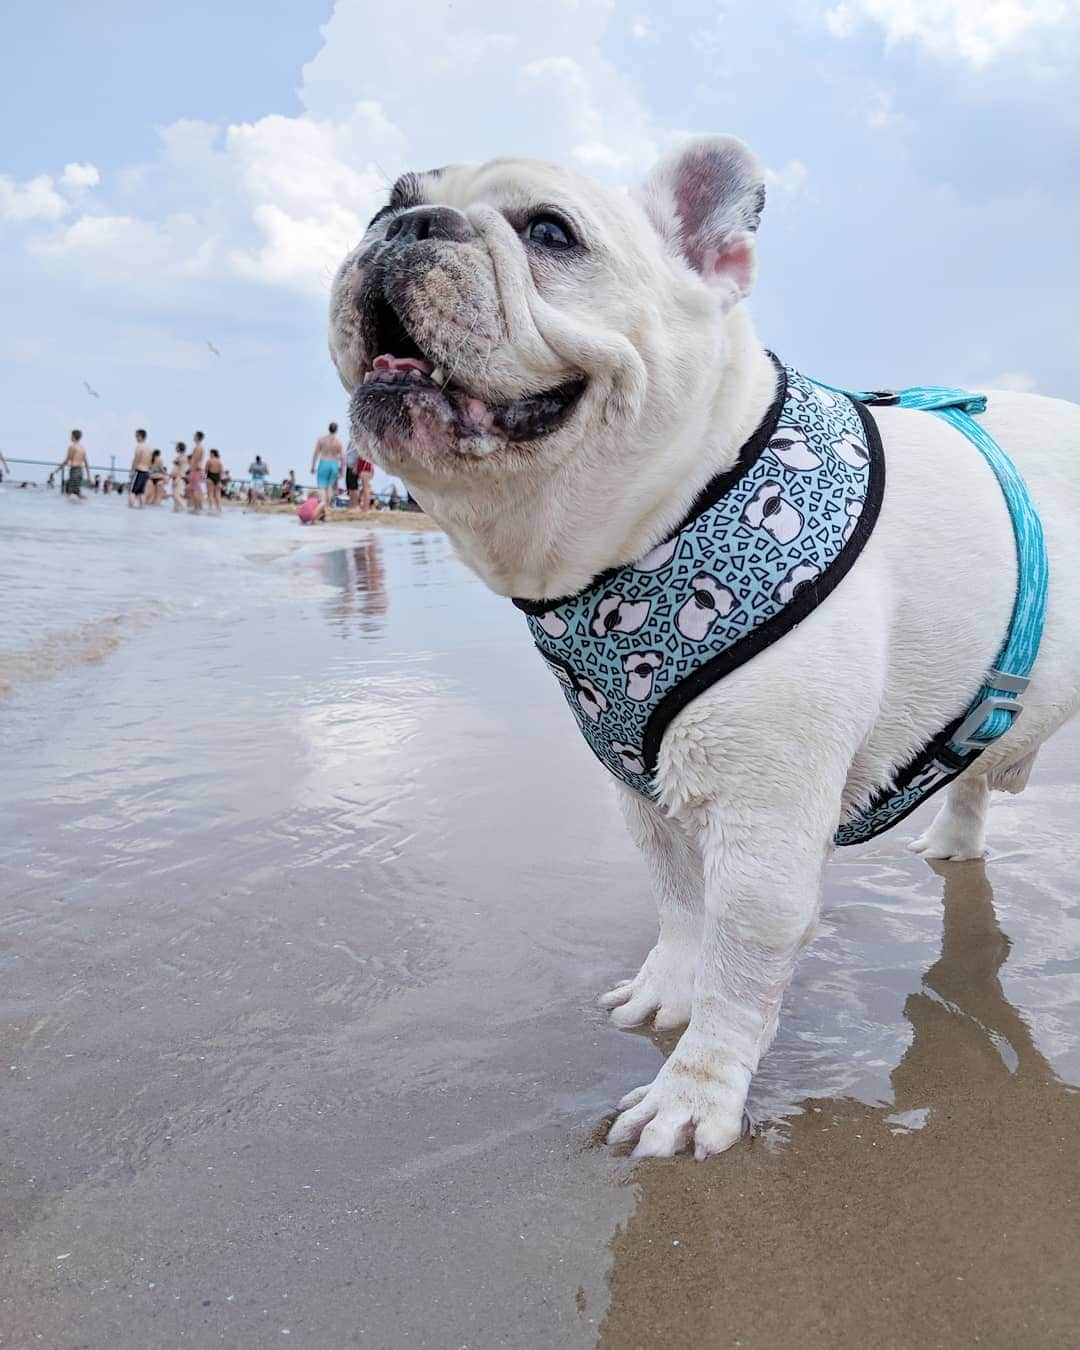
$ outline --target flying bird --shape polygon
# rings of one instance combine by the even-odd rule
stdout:
[[[83,380],[84,386],[89,394],[96,399],[100,399],[100,394],[95,390],[91,386],[86,380]]]
[[[211,352],[218,357],[222,356],[220,352],[213,343],[206,339],[206,344]]]

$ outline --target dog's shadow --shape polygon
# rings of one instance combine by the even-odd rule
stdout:
[[[808,1100],[780,1132],[779,1147],[748,1139],[701,1165],[686,1157],[635,1164],[628,1177],[639,1190],[635,1213],[611,1239],[610,1306],[598,1340],[604,1346],[659,1344],[893,1344],[896,1310],[904,1306],[908,1344],[936,1344],[943,1315],[965,1317],[971,1344],[982,1329],[986,1343],[1022,1343],[1024,1319],[1044,1325],[1052,1291],[1073,1286],[1073,1254],[1080,1249],[1080,1191],[1076,1163],[1080,1130],[1080,1092],[1057,1078],[1019,1011],[1006,998],[1000,978],[1012,946],[998,922],[983,862],[931,865],[945,881],[941,951],[903,1007],[914,1037],[891,1075],[894,1102],[876,1107],[846,1098]],[[668,1053],[678,1036],[651,1035],[658,1047]],[[870,1303],[849,1296],[858,1287],[876,1291]],[[965,1312],[942,1312],[961,1296]],[[1018,1339],[993,1341],[1014,1326]],[[791,1324],[785,1323],[785,1297],[791,1298]]]

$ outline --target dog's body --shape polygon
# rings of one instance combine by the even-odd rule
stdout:
[[[736,141],[700,140],[657,168],[643,191],[644,208],[553,166],[510,160],[410,179],[340,271],[332,303],[332,353],[354,400],[354,427],[449,533],[461,555],[500,594],[539,599],[571,595],[608,568],[641,557],[668,536],[704,484],[730,466],[774,399],[776,375],[741,302],[753,280],[753,237],[763,200],[757,164]],[[690,1025],[653,1084],[628,1095],[609,1138],[636,1141],[638,1155],[668,1155],[693,1140],[698,1157],[725,1149],[739,1136],[748,1082],[771,1036],[798,951],[816,927],[823,867],[840,817],[868,800],[968,703],[994,662],[1011,619],[1017,558],[1008,510],[993,474],[962,434],[924,412],[875,408],[888,470],[881,517],[850,574],[802,624],[705,692],[674,719],[659,749],[656,804],[620,787],[629,829],[645,855],[659,900],[661,937],[637,976],[603,998],[617,1024]],[[1040,744],[1080,707],[1080,407],[1036,396],[992,392],[981,422],[1023,473],[1044,526],[1052,575],[1044,638],[1021,719],[951,786],[945,807],[915,848],[929,858],[966,858],[982,853],[989,788],[1021,789]],[[412,344],[369,375],[388,340]],[[551,220],[572,243],[552,250]]]

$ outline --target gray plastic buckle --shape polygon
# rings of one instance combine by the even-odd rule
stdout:
[[[989,740],[975,738],[975,734],[989,715],[999,709],[1011,714],[1011,721],[1006,731],[1011,729],[1024,709],[1018,697],[1012,699],[990,694],[979,703],[965,719],[951,738],[951,744],[962,749],[982,750],[1000,737],[995,737]],[[1018,696],[1025,692],[1030,682],[1028,678],[1007,674],[994,668],[987,673],[986,684],[991,687]]]
[[[990,668],[985,683],[989,686],[1004,691],[1019,695],[1025,692],[1031,682],[1029,678],[1007,674],[995,668]]]
[[[992,696],[985,699],[970,713],[951,738],[951,744],[960,748],[981,750],[987,748],[997,737],[987,740],[974,739],[974,734],[991,713],[1000,709],[1012,713],[1012,721],[1006,730],[1010,730],[1023,710],[1018,700]]]

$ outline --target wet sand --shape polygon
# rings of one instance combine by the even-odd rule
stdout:
[[[1049,747],[1025,795],[995,801],[989,861],[932,868],[904,852],[902,833],[839,855],[828,871],[826,916],[789,993],[781,1032],[753,1088],[757,1133],[717,1160],[635,1164],[596,1143],[614,1100],[655,1073],[670,1042],[613,1029],[592,999],[639,964],[654,935],[649,892],[601,773],[584,752],[518,615],[467,576],[438,534],[356,531],[323,554],[267,551],[265,591],[247,581],[241,607],[177,614],[129,635],[99,662],[14,688],[4,705],[0,822],[5,903],[1,914],[0,1345],[146,1350],[178,1346],[574,1347],[1075,1346],[1080,1318],[1080,1097],[1080,921],[1076,729]]]
[[[634,1216],[613,1242],[612,1299],[599,1344],[610,1347],[665,1345],[823,1346],[1075,1346],[1080,1332],[1080,1299],[1075,1278],[1080,1247],[1080,1097],[1054,1075],[1019,1011],[1004,997],[999,976],[1011,948],[995,917],[993,892],[982,862],[938,866],[944,885],[944,932],[940,957],[904,1004],[913,1042],[892,1075],[893,1102],[876,1108],[845,1100],[808,1100],[773,1148],[759,1140],[742,1147],[728,1166],[699,1169],[665,1163],[636,1173],[640,1193]]]

